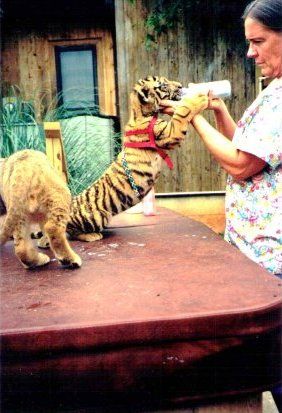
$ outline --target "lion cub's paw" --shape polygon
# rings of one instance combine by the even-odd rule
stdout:
[[[50,262],[50,258],[48,255],[40,253],[38,253],[36,258],[37,259],[29,262],[24,262],[21,260],[20,260],[25,269],[33,269],[38,267],[43,266],[49,263]]]
[[[71,269],[75,269],[80,268],[82,264],[82,260],[81,259],[77,254],[73,253],[74,254],[70,257],[64,257],[59,259],[59,261],[63,267],[65,267]]]
[[[7,235],[3,233],[5,232],[0,232],[0,245],[4,245],[10,237]]]

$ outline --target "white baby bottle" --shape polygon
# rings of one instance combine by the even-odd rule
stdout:
[[[231,97],[231,85],[229,80],[223,80],[219,81],[215,81],[203,83],[194,83],[190,84],[188,88],[182,88],[182,96],[191,96],[195,94],[200,93],[206,94],[210,91],[212,92],[215,98],[220,98],[222,99]]]

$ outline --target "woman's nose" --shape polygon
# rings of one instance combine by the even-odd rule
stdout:
[[[255,49],[252,45],[249,45],[249,47],[247,53],[247,57],[249,58],[253,58],[257,56],[257,53]]]

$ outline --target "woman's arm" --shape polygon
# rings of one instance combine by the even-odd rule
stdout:
[[[258,173],[265,167],[266,163],[261,159],[247,152],[242,151],[236,148],[232,142],[225,136],[214,128],[200,115],[196,115],[192,121],[193,126],[205,144],[207,148],[224,169],[237,180],[244,180]]]
[[[217,130],[220,132],[229,139],[232,140],[233,137],[235,132],[236,126],[236,124],[230,114],[223,100],[215,98],[214,98],[210,95],[209,94],[210,99],[209,100],[209,104],[208,109],[210,109],[214,111],[214,113],[216,125]]]
[[[212,94],[209,94],[209,104],[207,109],[213,110],[215,118],[217,130],[229,139],[232,140],[236,128],[236,124],[232,118],[223,100],[217,98],[213,98]],[[162,108],[162,112],[171,116],[174,112],[176,107],[178,106],[180,101],[162,100],[160,104]]]

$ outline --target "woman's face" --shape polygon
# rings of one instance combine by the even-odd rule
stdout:
[[[256,65],[260,67],[262,75],[273,78],[282,76],[282,33],[271,30],[254,19],[248,17],[245,21],[245,34],[246,38],[249,42],[249,48],[247,53],[247,57],[256,59],[255,60]]]

